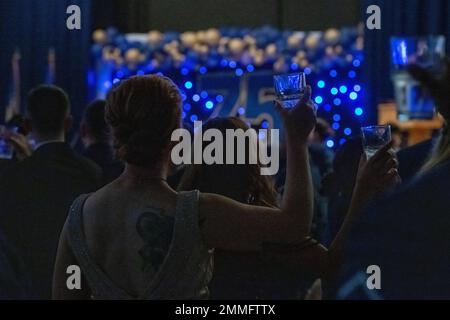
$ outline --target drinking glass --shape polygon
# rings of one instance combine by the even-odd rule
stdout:
[[[369,160],[374,154],[391,140],[391,129],[390,125],[377,125],[375,126],[367,126],[361,128],[363,145],[364,151]]]
[[[298,102],[301,98],[304,92],[306,85],[306,78],[304,73],[295,73],[293,74],[288,74],[276,75],[273,77],[274,81],[274,85],[277,98],[282,104],[284,108],[291,108],[295,107]]]

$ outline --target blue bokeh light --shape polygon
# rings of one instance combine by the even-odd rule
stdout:
[[[321,80],[317,82],[317,87],[320,88],[324,88],[325,86],[325,82],[322,80]]]
[[[334,78],[337,77],[337,71],[334,69],[332,69],[329,73],[330,76]]]
[[[188,75],[189,71],[189,69],[187,68],[182,68],[180,72],[182,75]]]
[[[340,85],[339,91],[343,94],[345,94],[346,93],[348,89],[347,86],[343,85],[341,87]]]
[[[326,146],[329,148],[333,148],[334,146],[334,141],[332,140],[327,140],[326,142]]]
[[[355,115],[360,116],[363,114],[363,109],[359,107],[354,110]]]
[[[194,122],[198,120],[198,116],[194,114],[192,114],[190,118],[191,122]]]
[[[317,96],[315,99],[315,101],[317,104],[321,104],[323,102],[323,98],[321,96]]]
[[[332,124],[332,128],[335,130],[338,130],[340,128],[340,124],[336,122]]]
[[[205,103],[205,107],[210,110],[211,109],[214,107],[214,103],[212,101],[208,101]]]
[[[341,116],[338,114],[334,114],[333,116],[333,120],[337,122],[341,120]]]
[[[352,131],[350,128],[345,128],[344,130],[344,134],[348,136],[351,135]]]
[[[193,83],[190,81],[186,81],[184,85],[186,89],[191,89],[193,87]]]
[[[217,95],[216,97],[216,101],[219,103],[223,102],[224,98],[222,95]]]
[[[194,94],[192,98],[193,101],[198,102],[200,100],[200,96],[198,94]]]
[[[201,92],[200,94],[201,98],[206,99],[208,97],[208,93],[205,91],[201,91]]]
[[[237,68],[235,72],[236,76],[240,77],[241,76],[242,76],[244,72],[243,71],[241,68]]]
[[[337,98],[333,100],[333,103],[337,106],[341,105],[341,101],[342,103],[341,99]]]
[[[330,91],[332,95],[336,95],[338,93],[338,89],[334,87],[330,90]]]
[[[248,72],[253,72],[254,70],[254,66],[252,64],[248,64],[246,68]]]
[[[358,98],[358,94],[355,92],[351,92],[349,95],[350,99],[352,100],[356,100]]]

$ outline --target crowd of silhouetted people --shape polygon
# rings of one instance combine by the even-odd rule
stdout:
[[[334,132],[325,120],[317,118],[309,87],[295,108],[286,110],[279,102],[274,103],[283,123],[279,172],[274,176],[260,175],[261,164],[194,164],[174,165],[171,160],[172,132],[181,127],[181,94],[170,78],[154,75],[136,76],[123,80],[111,89],[105,100],[97,100],[86,106],[75,140],[67,141],[67,134],[73,127],[69,97],[60,87],[42,84],[29,92],[24,115],[11,120],[19,129],[5,137],[14,150],[13,159],[0,161],[0,299],[380,299],[450,299],[450,103],[450,67],[449,63],[440,79],[416,66],[411,66],[410,73],[428,89],[446,123],[434,139],[402,149],[401,132],[393,129],[393,139],[367,160],[359,136],[352,137],[334,153],[324,143]],[[248,124],[239,117],[209,119],[203,129],[215,129],[225,135],[226,130],[249,129]],[[72,265],[79,268],[80,279],[73,278]],[[202,151],[212,142],[202,141]],[[246,144],[246,160],[252,151]],[[231,150],[223,146],[223,155]]]

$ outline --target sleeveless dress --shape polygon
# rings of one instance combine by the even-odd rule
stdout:
[[[74,255],[91,290],[93,299],[110,300],[129,299],[157,299],[170,300],[193,299],[205,299],[209,298],[208,284],[212,277],[213,265],[213,251],[208,249],[203,242],[199,226],[198,209],[199,191],[195,190],[187,192],[182,192],[178,194],[173,230],[172,241],[160,267],[142,295],[138,297],[131,295],[114,284],[107,274],[100,268],[89,254],[83,229],[83,206],[89,194],[78,197],[73,203],[68,216],[68,239]]]

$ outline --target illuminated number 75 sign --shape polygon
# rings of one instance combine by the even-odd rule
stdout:
[[[224,97],[223,101],[217,104],[210,117],[210,118],[219,117],[238,116],[243,120],[253,125],[259,126],[261,123],[263,128],[280,128],[280,119],[273,105],[274,95],[273,87],[272,72],[268,71],[259,71],[261,72],[248,73],[238,78],[234,73],[212,73],[204,75],[200,75],[197,79],[197,87],[199,91],[204,90],[212,94],[219,94]]]

